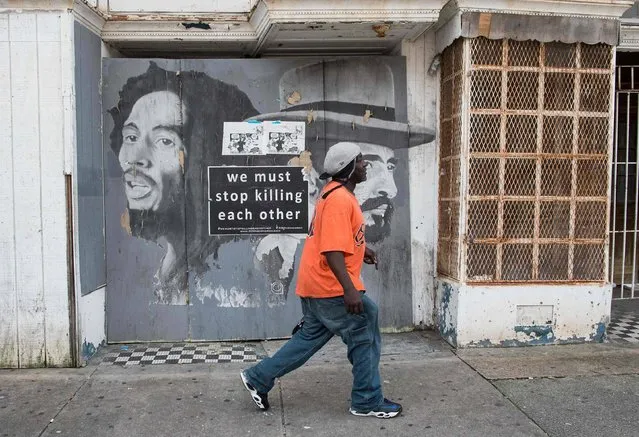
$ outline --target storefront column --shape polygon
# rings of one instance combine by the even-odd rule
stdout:
[[[613,62],[618,26],[617,20],[579,17],[549,17],[463,12],[438,29],[438,42],[442,47],[440,98],[439,211],[436,293],[436,324],[441,334],[456,347],[523,345],[602,341],[610,315],[611,289],[608,276],[608,218],[613,105]],[[586,33],[591,27],[600,31]]]

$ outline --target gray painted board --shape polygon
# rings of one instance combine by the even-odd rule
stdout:
[[[208,236],[208,166],[303,166],[309,181],[309,218],[313,213],[316,196],[323,183],[318,178],[327,148],[340,141],[357,141],[370,164],[368,180],[355,190],[367,220],[366,241],[379,253],[379,271],[365,265],[362,274],[369,295],[380,304],[381,327],[402,328],[412,325],[412,300],[408,174],[408,145],[430,142],[433,132],[413,125],[409,136],[407,126],[405,59],[400,57],[334,59],[188,60],[108,59],[103,60],[104,153],[106,181],[107,286],[107,333],[108,341],[252,339],[286,337],[301,314],[299,300],[295,295],[296,271],[303,245],[303,236],[275,234],[266,235]],[[242,122],[256,118],[266,130],[267,121],[302,121],[305,126],[305,153],[252,155],[222,154],[226,122]],[[286,183],[274,187],[286,190]]]
[[[77,162],[76,178],[78,198],[78,220],[77,227],[79,270],[81,289],[81,294],[86,295],[104,285],[106,281],[104,217],[103,158],[102,150],[100,85],[101,75],[101,39],[76,21],[74,27],[76,114]]]

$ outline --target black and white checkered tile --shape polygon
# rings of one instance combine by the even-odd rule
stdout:
[[[257,353],[256,345],[239,343],[235,344],[189,344],[182,344],[131,346],[119,346],[118,350],[107,353],[100,364],[107,365],[117,365],[126,366],[135,365],[166,364],[226,363],[237,362],[255,362],[263,357]]]
[[[630,312],[616,311],[612,310],[611,319],[607,332],[609,340],[615,342],[639,344],[639,313],[635,312]]]

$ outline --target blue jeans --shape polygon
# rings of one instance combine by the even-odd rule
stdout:
[[[335,335],[339,335],[347,347],[348,358],[352,365],[353,383],[351,401],[352,408],[367,410],[379,406],[383,400],[379,370],[379,363],[381,348],[381,339],[378,322],[378,309],[376,304],[362,293],[364,312],[359,314],[350,314],[346,311],[343,296],[332,298],[301,298],[304,324],[301,329],[271,357],[263,360],[244,372],[248,380],[259,392],[266,393],[272,389],[276,378],[280,377],[298,368],[320,349]]]

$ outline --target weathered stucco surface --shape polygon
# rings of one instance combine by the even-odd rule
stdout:
[[[609,321],[611,300],[611,291],[608,285],[592,285],[478,286],[459,286],[443,281],[438,281],[437,291],[438,329],[443,337],[457,347],[499,347],[590,342],[601,342],[605,336],[605,327]],[[552,315],[550,320],[523,318],[521,307],[552,306]]]

